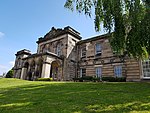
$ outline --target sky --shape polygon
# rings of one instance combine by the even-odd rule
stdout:
[[[103,31],[96,33],[94,27],[94,15],[90,18],[84,15],[85,14],[80,14],[75,11],[73,12],[68,9],[64,8],[64,3],[65,5],[66,0],[0,0],[0,53],[0,75],[7,72],[9,70],[14,66],[15,56],[15,55],[19,50],[26,49],[30,50],[32,53],[36,53],[37,49],[37,46],[36,41],[37,41],[39,37],[43,37],[47,32],[49,32],[52,27],[59,28],[63,28],[67,26],[70,26],[76,30],[81,33],[82,39],[84,39],[97,35],[105,33]]]

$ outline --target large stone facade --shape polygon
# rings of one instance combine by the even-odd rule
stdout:
[[[16,57],[14,69],[14,77],[17,78],[29,80],[34,80],[37,78],[52,78],[59,81],[66,80],[73,80],[71,79],[84,76],[103,77],[126,77],[126,81],[139,81],[147,79],[150,79],[150,60],[145,61],[141,61],[130,58],[126,55],[127,56],[117,56],[112,50],[108,39],[109,35],[108,34],[94,37],[85,40],[81,40],[80,33],[68,26],[63,29],[55,29],[54,27],[43,37],[39,38],[37,42],[38,46],[37,53],[31,55],[30,51],[25,49],[17,52]]]

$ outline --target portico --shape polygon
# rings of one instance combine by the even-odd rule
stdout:
[[[59,80],[59,81],[63,79],[62,63],[62,59],[55,54],[50,52],[44,52],[46,53],[36,54],[30,55],[30,56],[23,59],[24,60],[24,64],[21,71],[21,76],[18,78],[29,80],[34,80],[38,78],[53,78],[55,80]]]

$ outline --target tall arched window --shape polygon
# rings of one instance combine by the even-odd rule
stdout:
[[[21,64],[21,58],[18,58],[17,63],[17,67],[19,68]]]
[[[55,52],[58,56],[62,55],[62,48],[61,43],[58,43],[56,47],[56,51]]]
[[[95,54],[97,55],[101,55],[102,51],[102,48],[100,43],[96,43],[95,46]]]

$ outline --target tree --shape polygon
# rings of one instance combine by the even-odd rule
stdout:
[[[6,75],[6,78],[12,78],[13,76],[13,70],[12,69],[8,71]]]
[[[88,16],[91,17],[93,9],[95,12],[95,17],[94,21],[95,25],[95,29],[97,32],[100,31],[100,24],[103,23],[103,27],[107,32],[111,34],[110,42],[112,47],[117,53],[122,55],[125,53],[136,58],[148,58],[148,57],[150,53],[150,0],[67,0],[64,6],[69,9],[73,11],[75,9],[80,13],[84,12],[83,13]]]

